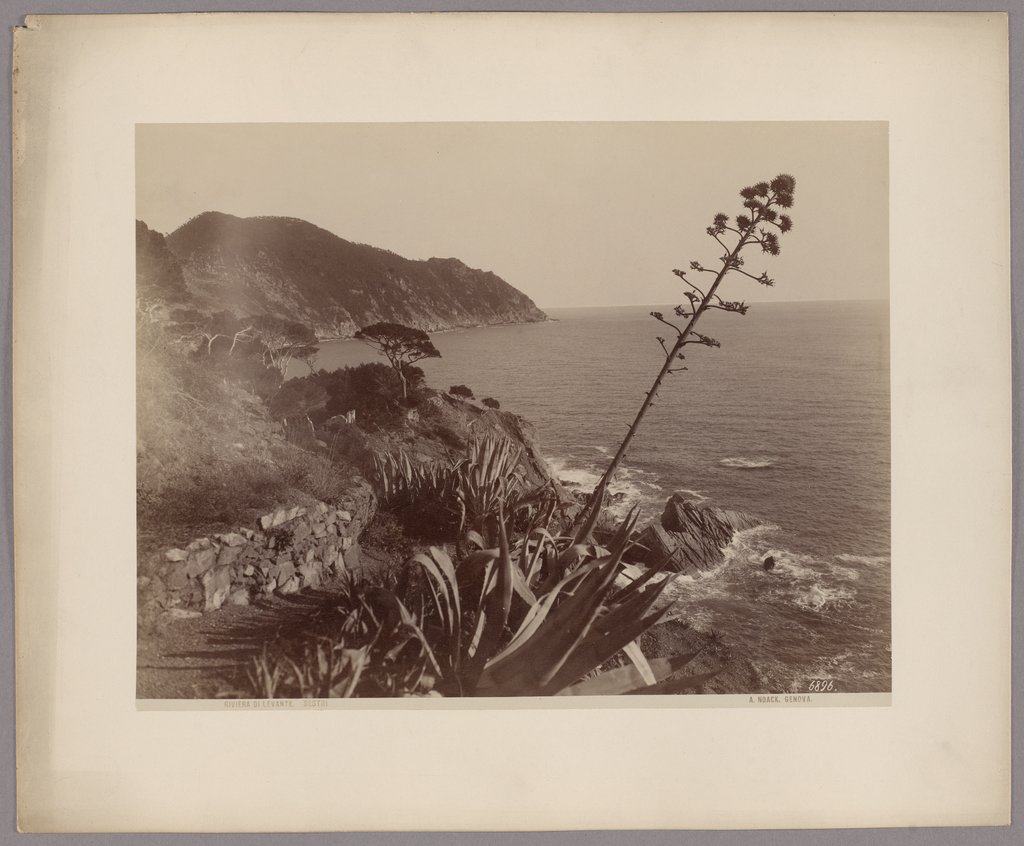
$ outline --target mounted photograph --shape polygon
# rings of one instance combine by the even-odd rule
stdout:
[[[142,124],[135,125],[135,238],[137,610],[136,695],[140,707],[264,707],[263,699],[334,706],[347,699],[500,699],[546,707],[583,697],[667,707],[889,705],[892,686],[889,261],[889,125],[881,121],[781,122],[586,122]]]

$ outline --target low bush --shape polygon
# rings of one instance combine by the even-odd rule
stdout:
[[[432,421],[426,432],[429,436],[438,440],[446,447],[457,453],[461,452],[466,448],[467,444],[466,440],[462,434],[448,424],[442,421]]]
[[[463,399],[474,399],[474,392],[467,385],[453,385],[449,387],[448,393],[453,396]]]
[[[292,379],[282,385],[270,402],[271,411],[278,417],[306,419],[317,428],[329,419],[355,412],[355,424],[368,431],[393,428],[403,422],[407,409],[418,405],[422,398],[423,370],[413,366],[405,368],[409,393],[404,398],[401,379],[395,369],[377,361],[331,371],[322,370],[307,376]]]
[[[397,555],[404,559],[409,557],[413,552],[413,543],[406,533],[401,520],[393,511],[384,508],[378,510],[374,517],[363,532],[360,541],[363,546],[392,555]]]

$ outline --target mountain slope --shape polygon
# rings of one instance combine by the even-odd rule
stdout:
[[[179,262],[191,296],[200,310],[212,312],[227,309],[239,315],[270,313],[311,325],[321,337],[348,337],[359,328],[378,321],[393,321],[430,331],[472,325],[541,321],[547,318],[528,297],[493,273],[470,268],[455,258],[412,261],[386,250],[345,240],[304,220],[278,217],[241,218],[217,212],[207,212],[197,216],[166,237],[166,245]]]

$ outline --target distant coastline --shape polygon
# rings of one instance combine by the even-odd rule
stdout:
[[[560,322],[558,318],[547,316],[543,319],[531,320],[507,321],[491,323],[483,323],[463,324],[440,329],[426,330],[430,335],[454,333],[467,330],[513,326]],[[317,337],[318,342],[332,342],[358,340],[352,335],[341,336]]]

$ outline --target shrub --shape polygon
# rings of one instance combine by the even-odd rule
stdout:
[[[467,385],[454,385],[449,388],[448,393],[453,396],[464,399],[474,399],[474,392]]]
[[[500,402],[492,397],[484,397],[481,402],[484,406],[491,409],[500,409]]]
[[[373,519],[365,529],[360,541],[363,546],[391,554],[396,554],[406,558],[412,554],[413,550],[410,540],[406,534],[400,519],[393,511],[379,508]]]
[[[447,447],[457,452],[464,450],[466,446],[466,441],[462,434],[446,423],[438,421],[432,424],[429,430],[430,434],[439,440]]]
[[[294,378],[284,383],[270,400],[269,411],[273,418],[286,421],[307,421],[312,428],[311,416],[325,409],[328,401],[327,391],[314,380],[303,378]]]

